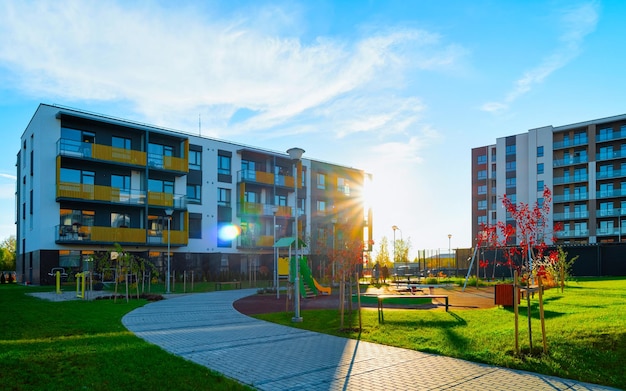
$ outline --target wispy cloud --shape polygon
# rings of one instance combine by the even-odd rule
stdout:
[[[502,102],[489,102],[484,104],[481,109],[488,112],[499,112],[507,109],[511,103],[530,91],[533,87],[544,82],[552,73],[565,66],[582,52],[581,47],[586,36],[594,31],[599,19],[599,5],[594,1],[562,10],[559,22],[561,24],[562,32],[559,38],[561,45],[551,54],[542,60],[539,65],[527,71],[515,82],[512,90],[507,94]]]
[[[105,2],[7,2],[0,6],[0,65],[10,72],[5,82],[29,94],[46,96],[64,101],[109,101],[128,102],[129,112],[137,112],[148,122],[194,132],[198,127],[200,113],[203,135],[228,138],[255,133],[267,137],[268,131],[284,134],[318,131],[322,125],[339,138],[358,133],[385,134],[406,131],[417,124],[424,106],[414,93],[403,94],[403,78],[409,70],[434,70],[452,66],[464,52],[459,46],[443,44],[439,35],[416,29],[389,28],[349,41],[323,36],[305,43],[297,36],[284,32],[298,25],[299,10],[272,9],[239,16],[215,17],[220,13],[186,7],[161,9],[153,5]],[[234,121],[243,108],[248,114],[245,119]]]

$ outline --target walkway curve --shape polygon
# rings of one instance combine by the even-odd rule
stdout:
[[[254,319],[235,310],[232,304],[236,300],[256,293],[255,289],[245,289],[184,295],[148,304],[129,313],[121,319],[124,325],[139,337],[185,359],[195,362],[260,390],[406,390],[595,390],[616,390],[612,388],[532,373],[485,365],[452,358],[306,331]]]

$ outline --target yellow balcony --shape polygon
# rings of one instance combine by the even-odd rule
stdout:
[[[96,185],[90,185],[68,182],[60,182],[57,186],[57,198],[69,198],[87,200],[140,205],[145,203],[145,192],[136,190],[128,191],[124,191],[118,188]]]
[[[130,150],[112,147],[104,145],[94,144],[93,147],[93,158],[95,159],[129,164],[145,166],[146,164],[146,153],[141,151]]]

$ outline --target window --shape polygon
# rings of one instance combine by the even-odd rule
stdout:
[[[507,145],[506,148],[506,155],[515,155],[516,153],[516,145]]]
[[[73,169],[65,168],[61,168],[60,174],[60,178],[61,182],[80,184],[87,185],[93,185],[95,182],[95,173],[91,171],[84,171]]]
[[[338,178],[337,181],[337,190],[345,195],[349,196],[350,194],[350,186],[348,180],[343,178]]]
[[[218,188],[218,205],[221,206],[230,207],[231,205],[231,191],[230,189],[222,188]]]
[[[537,149],[537,157],[543,157],[544,155],[544,146],[538,146]]]
[[[538,198],[537,203],[538,208],[543,208],[543,206],[545,201],[543,197],[539,197],[541,198]]]
[[[174,182],[170,181],[161,180],[153,179],[149,179],[148,184],[148,192],[157,192],[170,194],[174,194]]]
[[[320,189],[326,189],[326,175],[321,173],[318,173],[317,176],[317,188]]]
[[[126,192],[126,193],[130,192],[130,187],[131,180],[130,176],[120,175],[111,175],[111,187],[116,188],[120,190],[120,192]]]
[[[487,186],[485,185],[479,185],[477,190],[477,194],[486,194],[487,192]]]
[[[95,211],[87,210],[60,209],[60,225],[70,227],[89,226],[93,226],[95,217]]]
[[[124,213],[120,213],[112,212],[110,216],[111,216],[111,225],[109,226],[116,228],[127,228],[131,226],[130,224],[131,220],[129,215]]]
[[[507,188],[516,187],[516,178],[514,177],[512,178],[506,178],[506,186]]]
[[[487,162],[487,156],[485,155],[479,155],[477,158],[477,164],[486,164]]]
[[[201,170],[201,163],[202,165],[201,159],[202,155],[201,151],[196,151],[190,150],[189,153],[189,169],[197,170]]]
[[[188,183],[187,188],[187,200],[192,203],[200,203],[201,201],[201,185],[189,185]]]
[[[130,150],[131,148],[131,140],[127,138],[125,138],[113,136],[112,139],[112,147],[121,149]]]
[[[508,161],[510,162],[506,162],[506,171],[508,172],[515,171],[516,169],[516,161]]]
[[[537,166],[537,174],[544,174],[544,163],[538,163]]]
[[[324,201],[318,200],[316,204],[317,204],[317,211],[319,215],[325,215],[326,211],[326,202]]]
[[[255,192],[250,191],[246,191],[244,194],[244,200],[245,202],[254,203],[259,203],[260,201],[260,194]]]
[[[537,190],[538,192],[542,192],[544,189],[544,182],[543,180],[539,180],[538,182],[537,180]]]
[[[599,128],[597,141],[603,141],[610,140],[612,137],[613,129],[611,128],[603,128],[601,129],[600,130]]]
[[[487,200],[479,200],[478,203],[478,210],[486,210],[487,208]]]
[[[275,195],[275,205],[280,206],[287,206],[287,196],[285,195]]]
[[[173,157],[173,147],[166,145],[156,144],[150,143],[148,147],[148,165],[152,167],[160,168],[164,168],[164,157]]]
[[[479,170],[477,174],[477,179],[479,180],[483,180],[487,178],[487,170]]]
[[[486,225],[487,223],[487,216],[478,216],[478,220],[477,221],[478,225]]]
[[[189,213],[189,238],[196,239],[202,239],[202,231],[201,227],[202,223],[202,213]]]
[[[218,155],[218,174],[230,175],[231,173],[231,158],[230,156]]]

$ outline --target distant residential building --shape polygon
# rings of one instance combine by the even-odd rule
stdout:
[[[561,244],[581,244],[614,243],[623,241],[626,233],[626,115],[611,117],[556,127],[548,126],[530,130],[526,133],[498,138],[495,144],[472,149],[472,231],[473,239],[478,237],[481,225],[494,225],[498,222],[514,223],[502,206],[501,197],[505,194],[515,202],[522,202],[530,205],[541,204],[544,185],[551,189],[553,197],[548,227],[560,222],[564,228],[556,233],[556,243]]]

